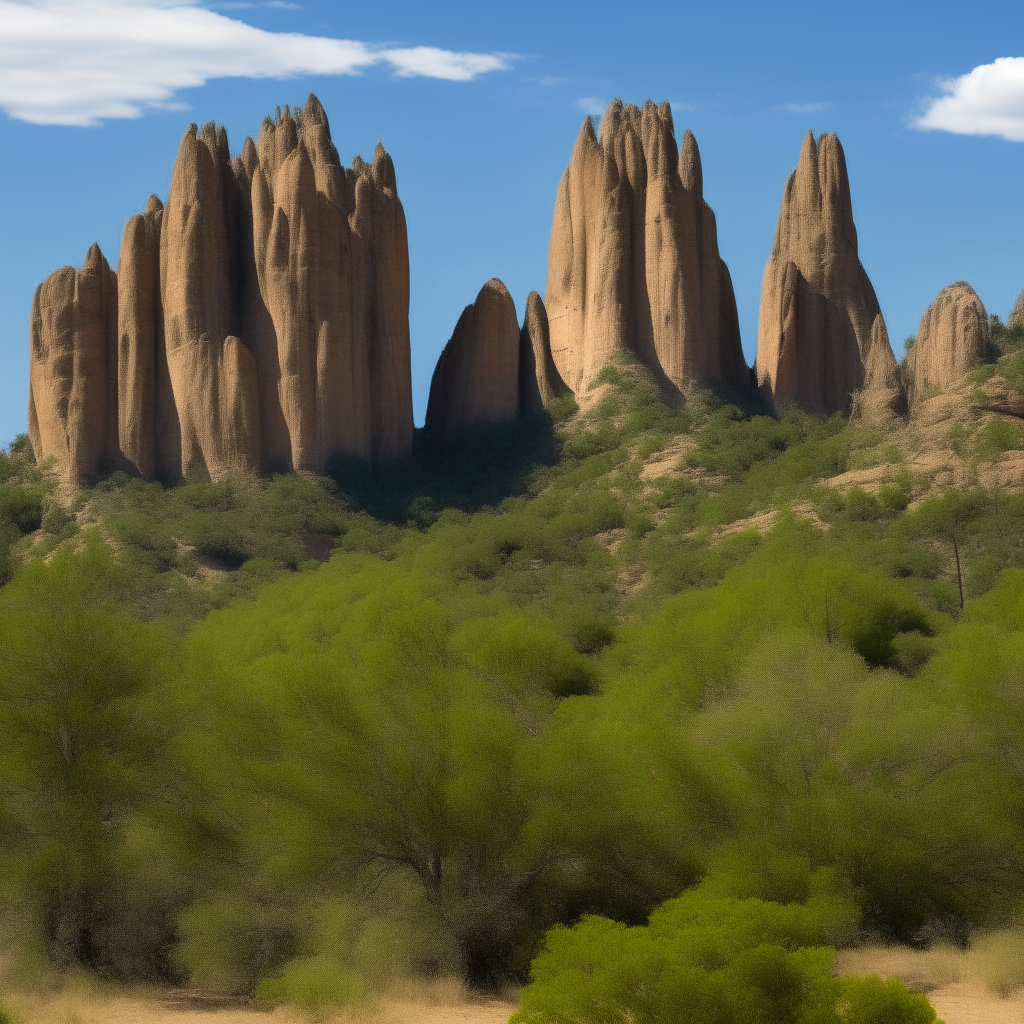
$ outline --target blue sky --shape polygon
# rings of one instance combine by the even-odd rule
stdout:
[[[60,264],[80,265],[94,239],[115,266],[123,224],[153,191],[165,199],[180,137],[191,121],[224,123],[234,153],[278,104],[302,103],[311,89],[322,98],[342,160],[370,156],[378,138],[393,156],[409,227],[413,385],[417,423],[422,423],[432,368],[462,309],[490,276],[504,279],[521,314],[531,288],[544,292],[548,236],[556,188],[583,118],[617,95],[629,102],[671,100],[679,138],[689,126],[701,146],[706,196],[718,218],[720,250],[733,275],[747,360],[753,361],[760,286],[786,176],[793,170],[805,130],[837,131],[846,151],[862,260],[875,286],[896,353],[939,288],[957,279],[972,282],[989,311],[1005,317],[1024,284],[1024,4],[1016,0],[965,5],[941,2],[777,3],[470,3],[184,2],[180,0],[0,0],[0,445],[26,428],[29,317],[33,288]]]

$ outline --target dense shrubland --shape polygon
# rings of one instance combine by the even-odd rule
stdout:
[[[568,402],[548,416],[470,430],[376,476],[340,462],[329,476],[160,487],[118,474],[73,499],[59,494],[20,440],[0,460],[0,728],[0,885],[6,942],[24,965],[83,966],[113,980],[175,982],[308,1006],[354,1001],[401,976],[460,974],[483,986],[535,977],[522,1002],[521,1020],[605,1020],[608,1005],[652,1022],[720,1004],[719,1020],[928,1021],[930,1010],[898,986],[831,979],[831,947],[863,940],[968,942],[976,930],[1015,923],[1024,907],[1024,497],[972,488],[931,493],[927,481],[900,467],[877,493],[822,487],[823,480],[875,460],[903,464],[880,431],[791,411],[779,419],[709,392],[674,411],[629,364],[604,372],[605,397],[585,416]],[[779,514],[767,534],[728,525],[773,509]],[[325,565],[309,557],[311,535],[334,547]],[[669,470],[652,478],[642,467],[667,450]]]

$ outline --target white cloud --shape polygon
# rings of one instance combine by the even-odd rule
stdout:
[[[693,111],[697,109],[697,105],[689,103],[672,101],[670,104],[671,109],[674,114]]]
[[[913,122],[914,127],[925,130],[941,130],[959,134],[978,135],[997,135],[1011,141],[1024,141],[1024,57],[1002,57],[989,64],[979,66],[962,76],[940,81],[939,86],[945,95],[931,100],[923,115]]]
[[[218,77],[285,78],[303,75],[357,74],[374,65],[387,64],[400,77],[423,76],[465,82],[483,73],[510,68],[511,55],[453,52],[430,47],[382,48],[358,41],[266,31],[183,0],[0,0],[0,107],[15,118],[37,124],[94,125],[104,118],[135,118],[146,108],[172,106],[177,90],[200,86]]]
[[[804,104],[795,103],[783,104],[775,108],[778,111],[797,114],[804,114],[815,113],[830,108],[833,103],[827,102],[803,103]]]
[[[602,116],[607,106],[607,101],[594,97],[584,97],[575,101],[574,106],[585,113],[595,117]]]

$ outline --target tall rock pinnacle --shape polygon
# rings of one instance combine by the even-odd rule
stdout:
[[[37,459],[55,457],[60,474],[69,485],[94,482],[101,471],[114,468],[119,460],[117,374],[117,280],[96,243],[89,250],[81,270],[62,266],[35,290],[30,323],[30,356],[29,435]]]
[[[474,304],[465,308],[436,366],[431,383],[426,419],[426,431],[437,436],[445,436],[465,426],[482,421],[504,421],[514,419],[519,410],[520,331],[513,300],[504,284],[496,278],[487,282],[481,289]]]
[[[926,396],[929,387],[946,388],[989,356],[990,333],[987,313],[976,292],[967,282],[959,281],[947,286],[941,290],[921,318],[913,347],[908,351],[907,362],[915,402]]]
[[[601,121],[600,142],[589,117],[584,123],[557,194],[550,243],[546,302],[554,363],[566,384],[576,392],[586,388],[617,351],[630,350],[679,390],[696,380],[711,379],[742,387],[749,381],[739,342],[738,322],[729,274],[719,256],[715,215],[704,201],[701,162],[694,136],[687,131],[678,154],[670,105],[647,102],[642,109],[614,100]]]
[[[856,395],[860,407],[875,416],[898,410],[902,401],[897,368],[874,290],[859,260],[845,156],[835,134],[823,134],[817,143],[808,131],[796,169],[786,183],[773,248],[764,273],[759,320],[756,371],[762,393],[776,404],[794,403],[819,414],[851,410]]]
[[[548,317],[542,299],[535,290],[528,294],[525,314],[520,336],[519,369],[519,412],[528,414],[542,411],[558,398],[568,393],[568,389],[562,380],[554,363],[551,352]]]
[[[91,479],[106,465],[123,464],[144,476],[174,481],[198,473],[218,480],[232,474],[293,469],[321,471],[336,453],[376,461],[404,455],[411,449],[413,430],[408,318],[409,274],[405,221],[391,159],[379,144],[371,165],[356,158],[351,169],[341,167],[322,106],[312,94],[304,107],[265,121],[257,144],[247,138],[240,155],[231,160],[224,128],[191,125],[181,140],[166,210],[156,197],[124,227],[118,284],[96,248],[80,272],[63,267],[38,289],[34,307],[30,427],[37,458],[56,456],[68,481]]]
[[[1018,296],[1014,306],[1007,318],[1006,325],[1011,328],[1018,326],[1024,326],[1024,290],[1022,290]]]

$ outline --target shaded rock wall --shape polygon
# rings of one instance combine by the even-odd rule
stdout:
[[[474,304],[465,308],[436,365],[431,383],[425,424],[428,432],[436,436],[445,436],[475,422],[514,420],[519,411],[520,330],[513,300],[504,284],[496,278],[487,282],[481,289]]]
[[[914,344],[907,354],[907,368],[914,401],[919,401],[931,387],[945,388],[959,380],[966,372],[988,358],[991,343],[988,317],[980,298],[967,282],[960,281],[947,286],[940,291],[921,318]]]
[[[557,399],[569,392],[556,367],[551,352],[548,317],[543,301],[537,291],[531,291],[528,296],[523,324],[520,333],[519,370],[519,412],[526,414],[541,412]]]
[[[30,352],[29,435],[37,460],[54,457],[62,477],[73,482],[93,482],[102,471],[115,467],[119,459],[117,375],[117,279],[95,243],[89,250],[81,270],[64,266],[53,273],[35,291],[30,322]]]
[[[224,128],[191,126],[181,140],[166,210],[153,197],[146,212],[130,219],[124,231],[119,278],[108,271],[96,249],[81,272],[59,270],[37,291],[33,324],[30,424],[37,459],[56,454],[69,482],[88,479],[105,463],[125,464],[145,476],[173,480],[196,473],[218,479],[230,474],[287,469],[321,470],[335,453],[377,461],[410,452],[413,432],[408,317],[409,294],[406,225],[391,159],[379,144],[370,165],[357,158],[351,169],[342,168],[321,104],[311,95],[305,107],[265,120],[258,142],[246,139],[241,155],[231,160]],[[100,358],[100,337],[113,340]]]
[[[670,105],[647,102],[642,109],[613,101],[601,121],[600,142],[588,117],[584,123],[557,194],[550,242],[546,301],[553,361],[563,381],[575,392],[585,389],[617,351],[630,350],[679,391],[696,379],[718,380],[741,387],[749,381],[739,341],[738,321],[728,272],[719,256],[715,215],[704,201],[700,158],[695,139],[688,131],[678,154]]]
[[[860,408],[898,413],[903,399],[898,382],[897,366],[873,288],[859,260],[845,156],[835,134],[822,135],[816,144],[812,133],[807,132],[796,169],[786,183],[773,247],[764,275],[759,316],[756,373],[763,395],[777,406],[791,402],[819,414],[850,410],[856,397]]]
[[[1014,327],[1020,325],[1024,325],[1024,289],[1018,296],[1014,306],[1007,318],[1006,323],[1008,327]]]

